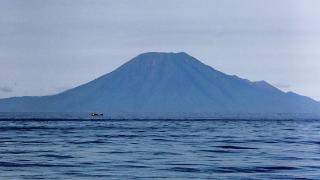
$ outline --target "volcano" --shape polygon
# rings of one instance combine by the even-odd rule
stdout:
[[[32,97],[17,97],[2,99],[0,101],[0,112],[96,112],[119,113],[123,112],[140,113],[157,113],[165,115],[167,113],[222,113],[226,114],[231,113],[316,113],[320,112],[320,103],[310,98],[296,94],[292,92],[284,92],[276,88],[264,81],[253,82],[233,75],[228,75],[216,70],[184,52],[176,53],[149,52],[141,54],[126,63],[115,70],[83,85],[74,88],[55,95]]]

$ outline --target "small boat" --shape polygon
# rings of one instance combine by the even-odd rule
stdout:
[[[91,116],[103,116],[103,113],[98,113],[95,112],[91,113]]]

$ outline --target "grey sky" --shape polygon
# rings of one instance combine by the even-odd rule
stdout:
[[[117,0],[110,1],[106,0],[36,0],[0,0],[0,98],[13,96],[53,94],[89,81],[114,69],[138,54],[149,51],[186,52],[218,70],[252,80],[265,80],[285,91],[293,91],[320,100],[320,11],[320,1],[298,0],[219,0],[153,0],[129,0],[125,1]]]

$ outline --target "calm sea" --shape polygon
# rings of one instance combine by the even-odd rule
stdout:
[[[189,120],[102,120],[96,121],[90,120],[68,121],[25,121],[7,120],[0,122],[0,179],[85,179],[295,179],[320,179],[320,121],[308,120],[200,120],[195,121]]]

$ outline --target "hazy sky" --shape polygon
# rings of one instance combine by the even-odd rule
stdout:
[[[177,52],[184,51],[218,70],[252,80],[265,80],[285,91],[294,91],[320,101],[320,1],[296,0],[166,0],[109,0],[0,0],[0,98],[15,96],[54,94],[89,81],[114,69],[135,56],[143,52],[154,51]]]

